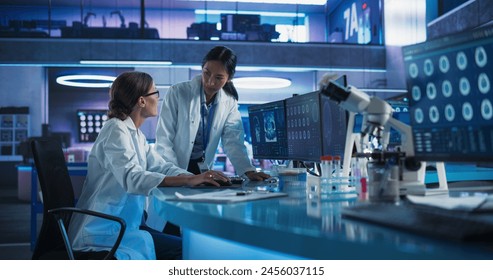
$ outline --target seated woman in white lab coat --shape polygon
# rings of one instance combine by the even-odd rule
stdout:
[[[125,72],[118,76],[111,86],[109,106],[109,119],[104,125],[97,138],[89,155],[87,176],[78,203],[79,207],[118,216],[125,220],[127,227],[124,237],[116,253],[116,259],[181,259],[181,238],[145,229],[142,224],[146,200],[152,190],[160,186],[198,185],[202,183],[208,183],[219,186],[213,179],[228,180],[221,172],[212,171],[202,174],[194,175],[166,161],[149,146],[144,135],[139,129],[146,118],[157,116],[157,109],[159,94],[150,75],[142,72]],[[77,250],[105,250],[111,248],[117,235],[118,225],[92,217],[74,215],[69,229],[69,233]]]

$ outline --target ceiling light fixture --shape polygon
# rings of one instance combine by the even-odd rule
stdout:
[[[245,89],[273,89],[289,87],[291,85],[291,81],[289,79],[272,77],[241,77],[233,79],[233,83],[235,87]]]
[[[98,75],[66,75],[57,77],[56,82],[62,85],[75,87],[96,88],[109,88],[116,77],[112,76]]]
[[[328,0],[274,0],[209,0],[209,2],[230,2],[251,3],[255,3],[276,4],[286,4],[311,5],[326,5],[327,1]],[[188,0],[191,1],[203,1],[201,0]]]
[[[277,12],[255,11],[247,11],[225,10],[211,10],[197,9],[196,11],[195,9],[195,14],[200,15],[210,15],[231,14],[256,14],[261,16],[276,17],[301,17],[301,18],[305,17],[305,13],[283,12]]]
[[[129,61],[109,60],[82,60],[81,59],[80,64],[99,65],[120,65],[129,66],[138,65],[155,66],[172,65],[172,61]]]

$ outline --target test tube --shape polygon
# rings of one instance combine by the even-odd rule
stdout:
[[[333,160],[335,175],[335,179],[337,180],[341,180],[341,157],[339,156],[335,156],[334,155]]]
[[[367,181],[368,174],[367,173],[367,159],[365,158],[360,158],[359,161],[359,167],[361,174],[360,181],[361,191],[357,194],[359,195],[359,199],[364,201],[369,199],[368,198]]]
[[[321,157],[321,178],[324,179],[329,179],[332,177],[333,169],[333,160],[332,156],[328,155],[326,155]]]
[[[350,184],[355,187],[358,188],[359,178],[360,180],[361,175],[361,171],[359,165],[358,159],[357,157],[353,157],[352,159],[351,157],[351,170],[350,174],[351,174],[350,180]]]
[[[320,188],[319,188],[321,193],[326,195],[332,192],[332,186],[331,181],[333,169],[333,160],[332,156],[328,155],[326,155],[321,157],[320,172],[321,170],[320,179]]]

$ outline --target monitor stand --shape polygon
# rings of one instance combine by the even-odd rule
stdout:
[[[448,182],[447,182],[445,166],[444,162],[435,162],[435,165],[437,172],[439,186],[438,188],[430,189],[426,189],[426,194],[424,195],[438,195],[447,194],[449,193],[448,186]],[[425,162],[421,162],[425,167],[429,163]],[[424,176],[423,179],[424,181]]]

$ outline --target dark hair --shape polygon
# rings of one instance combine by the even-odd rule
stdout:
[[[237,58],[236,54],[229,48],[224,46],[216,46],[209,51],[205,56],[202,61],[202,69],[208,61],[220,61],[224,66],[229,76],[228,82],[223,86],[223,90],[229,95],[238,100],[238,93],[231,80],[233,79],[236,70]]]
[[[140,97],[147,93],[153,84],[153,79],[149,74],[142,72],[133,71],[129,72],[125,72],[119,75],[114,81],[110,89],[110,100],[108,105],[109,109],[108,116],[110,118],[119,118],[120,120],[124,120],[129,116]]]

